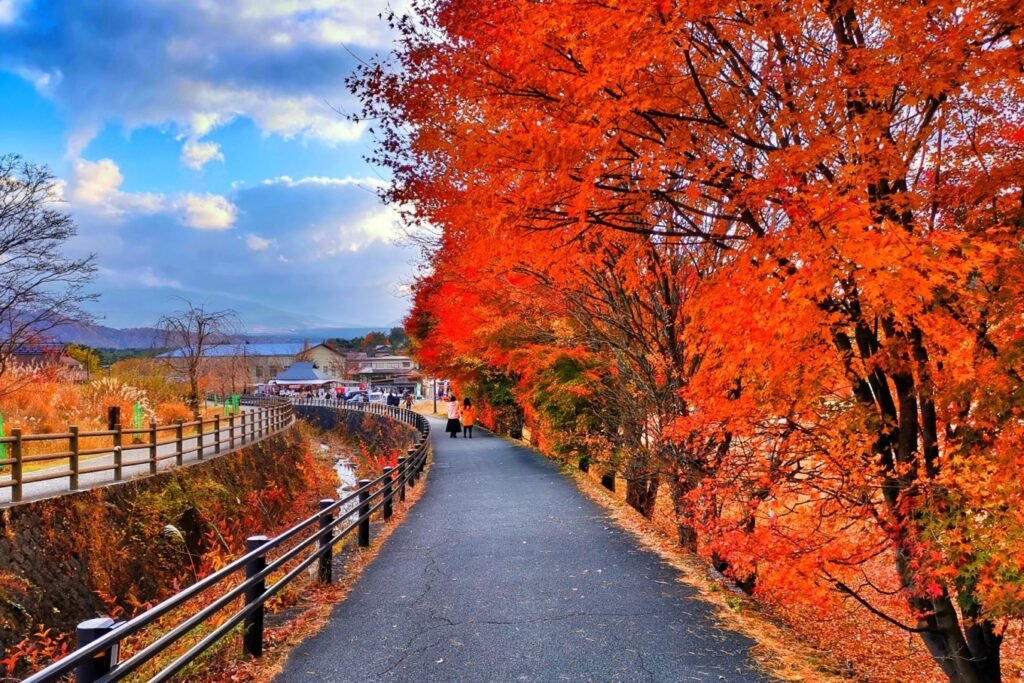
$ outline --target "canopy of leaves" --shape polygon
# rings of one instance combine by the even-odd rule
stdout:
[[[386,194],[415,223],[440,229],[438,241],[426,249],[432,268],[414,287],[414,309],[406,325],[419,358],[429,369],[479,389],[493,376],[513,382],[516,403],[564,453],[591,450],[628,474],[641,509],[655,487],[669,485],[694,546],[766,599],[834,613],[854,606],[886,628],[913,632],[950,681],[993,681],[1020,664],[1001,660],[1003,635],[1024,618],[1024,502],[1018,478],[1024,451],[1024,250],[1024,5],[1014,0],[915,3],[620,0],[614,2],[417,0],[413,15],[390,17],[404,38],[390,60],[368,65],[350,81],[378,135],[377,159],[396,179]]]

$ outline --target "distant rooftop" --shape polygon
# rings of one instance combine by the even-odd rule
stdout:
[[[303,362],[299,361],[292,364],[272,380],[278,383],[322,381],[329,380],[328,376],[314,366],[313,362]]]

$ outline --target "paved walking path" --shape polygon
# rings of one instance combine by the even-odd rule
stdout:
[[[677,582],[675,572],[616,527],[549,462],[527,449],[481,432],[471,439],[448,440],[440,420],[431,420],[436,457],[426,492],[365,572],[346,601],[336,607],[326,629],[297,648],[276,683],[392,681],[624,681],[769,681],[749,659],[750,640],[717,626],[707,604],[694,597],[694,590]]]

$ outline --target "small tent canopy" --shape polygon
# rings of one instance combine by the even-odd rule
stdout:
[[[318,386],[328,384],[334,381],[329,378],[322,372],[314,366],[313,362],[295,362],[269,382],[269,384],[288,385],[297,385]]]

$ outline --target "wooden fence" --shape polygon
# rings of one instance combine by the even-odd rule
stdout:
[[[179,466],[194,455],[196,460],[221,454],[262,439],[291,425],[295,421],[292,405],[284,400],[262,399],[244,402],[250,409],[225,417],[220,416],[159,426],[153,421],[144,429],[127,429],[117,424],[113,430],[84,432],[71,425],[66,433],[24,434],[21,429],[12,429],[9,436],[1,437],[0,472],[6,472],[7,476],[0,475],[0,490],[11,488],[10,503],[24,500],[26,484],[66,479],[69,491],[91,487],[81,481],[86,475],[113,472],[113,479],[103,478],[102,483],[122,481],[128,469],[130,476],[156,473],[161,462],[173,459]],[[49,495],[64,491],[45,486],[40,495]]]

